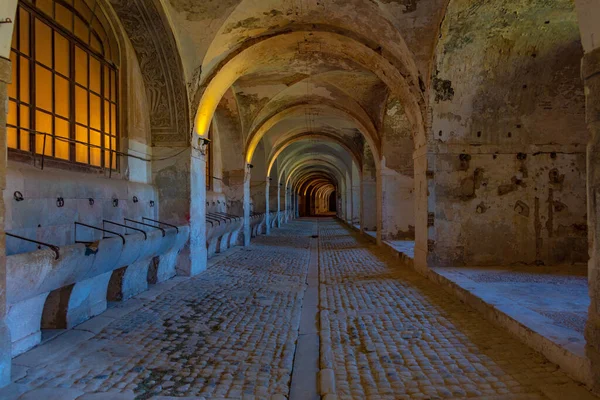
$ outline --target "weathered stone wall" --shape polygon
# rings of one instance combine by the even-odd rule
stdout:
[[[252,162],[253,167],[250,172],[251,174],[250,190],[252,209],[253,212],[261,213],[266,211],[266,192],[267,188],[266,181],[266,156],[263,142],[262,141],[255,152]]]
[[[585,184],[586,171],[584,154],[577,152],[542,152],[538,153],[496,154],[445,154],[436,156],[435,192],[436,198],[434,222],[437,236],[435,251],[439,258],[433,259],[433,266],[448,265],[553,264],[585,263],[587,259],[587,238]]]
[[[0,234],[0,387],[10,383],[11,375],[11,343],[10,334],[6,322],[6,269],[5,218],[5,212],[4,195],[0,200]],[[10,82],[11,78],[11,64],[9,60],[0,57],[0,188],[3,194],[6,193],[6,166],[7,162],[6,157],[6,135],[7,97],[7,86]],[[4,39],[0,36],[0,40]]]
[[[351,222],[354,224],[360,224],[361,212],[362,208],[360,203],[361,197],[361,181],[362,177],[357,164],[352,162],[352,182],[351,189],[352,207],[352,211]]]
[[[239,216],[243,216],[243,189],[245,170],[245,163],[243,155],[244,148],[237,102],[232,90],[229,90],[222,99],[215,113],[213,121],[213,141],[215,145],[214,151],[218,151],[220,155],[213,154],[214,159],[220,158],[221,172],[222,181],[214,180],[213,183],[216,191],[219,184],[222,192],[225,195],[228,213]],[[215,176],[219,176],[219,170],[213,162],[213,168],[215,168]]]
[[[376,170],[372,153],[368,146],[365,146],[363,158],[362,176],[361,183],[361,198],[360,202],[361,206],[361,216],[360,225],[362,230],[375,231],[377,230],[377,213],[378,201],[382,200],[377,198],[377,193]]]
[[[587,237],[585,219],[585,157],[584,148],[588,135],[584,119],[584,96],[579,71],[582,50],[574,7],[571,1],[563,0],[555,2],[505,0],[497,2],[458,1],[450,3],[441,31],[435,55],[436,61],[432,75],[430,99],[432,118],[429,152],[434,154],[432,169],[435,183],[432,195],[436,203],[428,210],[434,217],[433,252],[429,260],[436,265],[482,265],[524,263],[560,264],[586,261]]]
[[[89,174],[49,168],[42,170],[20,163],[11,161],[7,170],[6,183],[3,199],[6,205],[5,230],[17,235],[38,240],[59,246],[73,244],[75,240],[75,221],[102,228],[104,219],[123,224],[125,218],[141,221],[143,216],[154,219],[158,217],[159,204],[155,188],[149,185],[116,178],[94,177]],[[37,245],[13,238],[7,238],[7,255],[33,251],[37,249]],[[92,241],[102,238],[102,232],[79,226],[77,230],[77,240]],[[17,191],[23,195],[23,200],[18,201],[13,197]],[[106,225],[105,229],[121,231],[118,227]],[[59,199],[64,200],[60,207]]]
[[[587,347],[587,354],[592,364],[592,378],[595,392],[600,394],[600,228],[599,224],[600,218],[600,120],[600,23],[600,4],[592,0],[577,0],[576,4],[580,23],[582,42],[586,53],[582,62],[581,75],[585,85],[586,101],[586,120],[591,136],[587,151],[588,164],[587,195],[588,202],[589,250],[590,260],[588,264],[589,293],[591,301],[588,314],[588,321],[585,332]]]
[[[123,63],[127,68],[120,70],[127,74],[127,79],[123,79],[124,88],[122,99],[122,103],[128,106],[121,113],[121,147],[122,151],[144,159],[150,159],[152,155],[151,136],[150,110],[140,67],[137,58],[129,40],[124,40],[125,44],[123,51],[127,62]],[[121,158],[122,170],[130,181],[146,183],[152,183],[152,163],[133,157]]]
[[[381,216],[382,240],[395,239],[406,240],[415,239],[414,192],[413,143],[410,124],[407,119],[402,106],[398,100],[394,98],[388,99],[383,121],[382,140],[382,153],[383,159],[381,175],[382,185],[382,212]]]

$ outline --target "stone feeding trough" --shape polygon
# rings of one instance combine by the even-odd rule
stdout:
[[[266,228],[265,221],[266,223],[265,213],[251,213],[250,218],[251,237],[255,237],[262,233],[266,233]]]
[[[148,289],[148,282],[162,282],[175,276],[177,256],[189,239],[189,226],[159,228],[130,234],[104,238],[90,243],[79,243],[60,247],[60,257],[51,248],[7,256],[7,323],[11,336],[13,357],[26,351],[41,342],[42,329],[69,329],[107,310],[107,300],[125,300]]]
[[[206,219],[206,236],[208,257],[225,250],[238,244],[238,236],[243,227],[243,217],[233,215],[222,212],[207,212]]]

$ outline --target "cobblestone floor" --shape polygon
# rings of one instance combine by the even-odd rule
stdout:
[[[390,266],[394,261],[386,261],[385,255],[376,248],[359,241],[335,221],[320,222],[320,306],[322,310],[321,321],[321,368],[333,369],[338,399],[435,399],[439,398],[516,399],[544,399],[550,388],[577,386],[553,364],[503,331],[496,328],[486,321],[476,312],[449,295],[438,286],[409,270]],[[561,399],[579,399],[578,394],[573,393]]]
[[[43,346],[16,359],[16,382],[0,393],[0,399],[120,400],[185,397],[189,399],[262,399],[283,400],[288,397],[305,292],[314,222],[298,221],[274,230],[272,236],[255,238],[249,248],[239,250],[214,265],[197,277],[182,281],[153,300],[131,300],[118,307],[139,303],[138,308],[98,329],[95,335],[85,330],[71,330]],[[549,387],[577,386],[556,367],[503,331],[496,329],[475,312],[425,279],[386,260],[377,248],[362,242],[334,220],[324,219],[319,222],[320,314],[320,369],[332,371],[338,399],[544,399]],[[569,393],[552,399],[588,399]],[[63,347],[44,347],[62,341]],[[79,338],[77,343],[67,343],[72,338]]]
[[[109,392],[105,399],[117,399],[120,392],[126,398],[147,399],[157,395],[198,398],[280,398],[288,395],[308,263],[311,223],[293,223],[273,232],[272,236],[253,239],[253,246],[238,251],[210,268],[196,278],[187,280],[135,311],[109,325],[97,335],[61,357],[48,357],[15,382],[32,391],[27,398],[42,399],[48,388],[70,389],[61,395],[54,391],[58,399],[78,398],[76,393]]]

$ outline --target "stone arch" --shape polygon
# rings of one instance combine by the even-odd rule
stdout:
[[[278,60],[298,54],[297,43],[303,41],[305,35],[310,33],[312,42],[319,52],[325,52],[334,56],[350,59],[372,71],[406,102],[406,110],[414,126],[415,137],[417,142],[424,144],[423,127],[418,97],[413,95],[404,78],[402,73],[375,51],[350,38],[335,33],[323,32],[308,32],[298,31],[264,38],[241,51],[217,68],[214,73],[208,75],[201,87],[201,99],[196,120],[195,131],[200,135],[204,135],[219,99],[227,88],[233,84],[239,76],[258,69],[264,64],[264,59]],[[272,54],[274,48],[279,50],[276,55]]]
[[[150,120],[152,135],[152,144],[157,145],[171,145],[187,146],[189,142],[190,124],[189,109],[185,75],[178,48],[172,29],[159,0],[108,0],[118,16],[126,33],[137,55],[150,107]]]
[[[246,153],[247,160],[251,161],[253,156],[253,149],[260,141],[265,134],[279,122],[291,116],[306,113],[308,108],[309,112],[320,113],[324,115],[341,117],[350,121],[356,126],[357,130],[363,134],[367,142],[376,156],[379,157],[379,142],[375,128],[369,121],[365,122],[363,118],[366,115],[358,116],[350,113],[346,110],[340,109],[334,105],[326,104],[308,106],[303,104],[299,104],[286,108],[271,116],[261,124],[256,126],[253,132],[250,133],[247,140]]]
[[[359,163],[359,156],[345,143],[333,134],[326,132],[307,132],[304,130],[295,133],[289,137],[277,142],[274,146],[269,157],[268,166],[268,174],[270,171],[272,166],[280,155],[290,146],[296,143],[308,140],[318,140],[337,144],[346,150],[355,162]]]

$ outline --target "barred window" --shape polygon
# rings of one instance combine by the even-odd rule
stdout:
[[[107,19],[95,0],[23,0],[19,2],[11,48],[12,82],[9,86],[9,104],[7,142],[11,154],[39,155],[97,167],[117,169],[118,164],[115,152],[118,148],[118,72],[114,62],[117,47],[107,30],[109,26]]]

